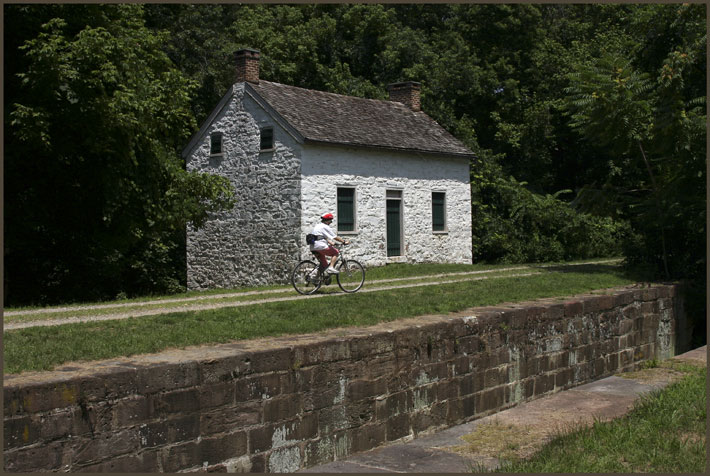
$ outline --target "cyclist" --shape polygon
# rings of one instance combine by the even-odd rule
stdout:
[[[310,245],[310,250],[316,253],[321,265],[321,269],[324,269],[327,274],[336,274],[340,272],[333,267],[340,252],[333,246],[335,241],[347,244],[350,242],[342,238],[337,235],[330,226],[334,218],[333,213],[327,213],[321,216],[321,223],[317,224],[313,229],[312,234],[318,238]],[[330,265],[328,261],[326,257],[330,257]]]

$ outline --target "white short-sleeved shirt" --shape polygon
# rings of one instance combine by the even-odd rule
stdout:
[[[318,223],[313,229],[312,234],[322,237],[314,242],[310,247],[311,251],[315,251],[327,249],[329,246],[328,242],[326,238],[332,241],[337,235],[336,234],[331,227],[324,223]]]

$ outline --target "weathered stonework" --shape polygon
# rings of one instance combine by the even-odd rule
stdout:
[[[406,319],[365,328],[341,329],[315,335],[289,336],[186,349],[107,361],[69,364],[54,371],[4,376],[4,470],[15,472],[58,471],[169,472],[186,471],[287,472],[343,458],[349,454],[478,418],[547,394],[638,367],[645,359],[665,359],[685,350],[677,338],[686,321],[677,286],[661,285],[642,289],[628,288],[601,294],[472,309],[460,314]]]
[[[470,183],[468,182],[469,166],[467,159],[405,154],[400,152],[372,151],[365,153],[357,149],[309,146],[304,149],[302,156],[302,190],[303,206],[301,234],[309,233],[324,211],[336,211],[337,187],[355,187],[356,230],[352,232],[338,232],[354,241],[347,254],[368,266],[380,266],[392,261],[416,263],[421,262],[472,263]],[[399,190],[402,194],[403,249],[401,258],[388,259],[386,245],[386,190]],[[432,232],[432,192],[446,192],[447,231],[443,232]],[[337,213],[332,227],[338,229]],[[304,247],[302,257],[308,257],[308,250]]]
[[[299,149],[288,134],[271,121],[244,93],[243,83],[234,86],[233,95],[225,103],[189,157],[187,170],[205,172],[227,177],[236,189],[236,205],[232,210],[212,215],[202,229],[187,228],[187,288],[194,289],[220,288],[286,282],[299,248],[300,240],[300,168]],[[260,152],[260,127],[274,127],[274,151]],[[223,155],[210,157],[210,135],[214,132],[223,132]]]
[[[390,262],[427,262],[472,263],[469,158],[462,157],[360,147],[355,148],[306,142],[268,110],[266,105],[243,83],[237,83],[222,100],[185,153],[188,170],[211,173],[229,178],[236,191],[236,205],[232,210],[212,215],[201,229],[187,228],[187,289],[225,288],[288,282],[290,271],[298,260],[312,257],[303,239],[326,211],[336,213],[335,225],[337,229],[337,186],[354,187],[357,231],[348,234],[354,243],[348,255],[366,265],[383,265]],[[401,256],[388,258],[386,247],[386,190],[399,190],[402,194],[403,239]],[[444,232],[432,232],[432,192],[445,192],[447,228]],[[260,153],[260,128],[273,127],[274,149]],[[222,132],[222,154],[210,156],[210,134]]]

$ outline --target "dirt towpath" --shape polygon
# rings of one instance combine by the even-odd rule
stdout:
[[[53,326],[73,323],[112,320],[179,312],[207,310],[220,308],[245,306],[263,303],[344,296],[348,294],[341,292],[324,292],[306,296],[296,294],[292,287],[285,287],[276,289],[236,292],[160,300],[79,306],[68,306],[5,312],[3,327],[5,331],[40,326]],[[619,263],[619,259],[613,259],[575,264],[534,266],[514,266],[489,270],[419,276],[381,280],[366,281],[359,293],[367,293],[385,290],[437,285],[469,281],[530,276],[542,273],[535,268],[568,267],[587,265]]]

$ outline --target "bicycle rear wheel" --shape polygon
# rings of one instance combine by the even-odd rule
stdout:
[[[359,290],[363,286],[365,278],[365,271],[363,266],[358,261],[352,260],[347,260],[339,263],[337,268],[339,272],[336,276],[340,287],[344,292],[353,293]]]
[[[291,276],[291,282],[296,291],[301,294],[308,295],[313,293],[321,287],[322,281],[322,276],[318,274],[314,278],[312,276],[319,266],[315,263],[309,260],[305,260],[298,263],[294,269]]]

